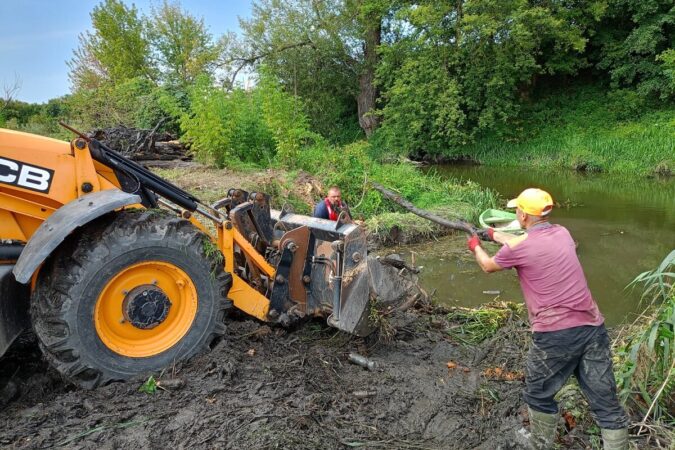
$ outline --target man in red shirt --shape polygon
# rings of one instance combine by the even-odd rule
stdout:
[[[532,343],[528,352],[526,370],[526,385],[523,396],[528,406],[530,421],[530,434],[521,429],[517,436],[532,449],[547,449],[553,446],[558,418],[558,406],[554,397],[571,375],[575,375],[588,401],[592,415],[600,427],[605,449],[618,450],[628,449],[627,416],[617,397],[607,332],[604,326],[604,319],[591,295],[577,255],[574,241],[566,228],[549,223],[548,216],[554,206],[550,194],[540,189],[526,189],[516,199],[509,201],[508,207],[515,207],[518,222],[526,231],[522,236],[516,236],[489,229],[484,232],[488,239],[504,244],[493,258],[481,248],[478,236],[474,235],[467,242],[480,267],[487,273],[515,268],[522,288],[532,330]]]
[[[341,212],[345,211],[349,218],[349,209],[344,201],[342,201],[341,192],[337,186],[331,186],[328,191],[328,196],[318,203],[316,205],[314,209],[313,216],[314,217],[336,221],[338,218]]]

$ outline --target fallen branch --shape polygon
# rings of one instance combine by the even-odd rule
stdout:
[[[475,227],[470,223],[463,221],[453,221],[445,219],[427,211],[416,207],[411,203],[403,198],[398,194],[390,190],[375,182],[371,182],[372,186],[386,197],[413,213],[419,216],[445,227],[472,234],[476,232]]]
[[[416,294],[412,296],[411,296],[398,306],[390,311],[388,314],[390,314],[393,312],[402,312],[406,311],[412,307],[419,301],[422,296],[421,292]]]
[[[152,148],[154,143],[155,134],[161,125],[166,121],[167,117],[162,117],[151,131],[143,139],[139,146],[138,144],[138,140],[135,144],[136,149],[136,153],[140,153],[148,144],[148,141],[150,141],[149,147]]]

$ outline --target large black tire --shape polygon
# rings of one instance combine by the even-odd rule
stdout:
[[[158,210],[116,212],[78,230],[60,246],[41,269],[31,301],[32,322],[43,352],[54,367],[74,383],[89,389],[114,380],[123,380],[160,370],[208,349],[213,340],[225,332],[224,315],[231,305],[227,295],[232,284],[232,276],[224,271],[222,256],[209,245],[207,236],[188,221]],[[111,350],[99,337],[93,318],[96,302],[105,286],[119,273],[129,267],[145,261],[160,261],[178,268],[187,274],[197,293],[197,309],[188,331],[176,344],[160,353],[146,357],[128,357]]]

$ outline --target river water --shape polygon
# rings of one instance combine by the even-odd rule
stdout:
[[[528,169],[499,168],[461,165],[457,166],[442,166],[431,169],[443,176],[472,180],[499,193],[503,199],[513,198],[527,187],[539,187],[549,192],[560,206],[554,209],[550,221],[567,227],[578,244],[577,251],[593,295],[606,319],[607,325],[615,325],[632,319],[640,309],[640,289],[626,290],[625,286],[641,272],[654,269],[675,246],[675,179],[666,180],[612,176],[604,174],[582,174],[574,172],[547,172]],[[515,270],[485,275],[470,257],[463,237],[447,237],[436,242],[400,248],[401,252],[409,258],[413,255],[416,265],[424,266],[421,283],[429,290],[435,290],[436,300],[449,305],[476,306],[494,299],[523,301]],[[491,255],[499,249],[495,243],[486,247]]]

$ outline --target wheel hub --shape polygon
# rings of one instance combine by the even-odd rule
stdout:
[[[162,323],[168,315],[171,303],[167,295],[158,287],[154,285],[141,285],[131,290],[125,297],[122,304],[123,313],[125,320],[135,327],[141,329],[151,329]]]

